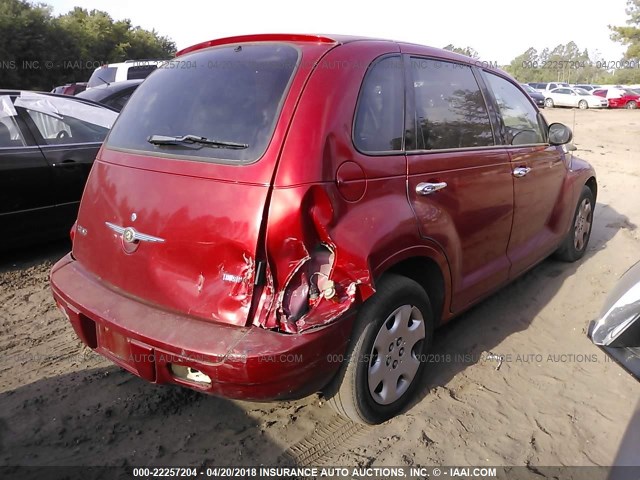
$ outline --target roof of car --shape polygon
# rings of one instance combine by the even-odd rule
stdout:
[[[423,50],[425,54],[436,53],[441,57],[460,62],[481,64],[482,67],[504,75],[508,75],[507,73],[479,59],[474,59],[458,53],[425,45],[374,37],[326,34],[307,34],[267,33],[219,38],[203,42],[184,48],[176,53],[176,58],[188,53],[215,46],[239,43],[258,42],[282,42],[335,44],[337,45],[363,41],[386,42],[393,43],[399,46],[402,51],[402,46],[409,47],[418,47]]]
[[[96,101],[99,101],[103,100],[110,96],[127,89],[134,89],[144,81],[144,79],[134,79],[130,80],[127,80],[98,85],[98,86],[88,89],[76,95],[77,97]]]
[[[59,94],[49,92],[33,91],[22,90],[0,89],[0,96],[18,96],[24,94],[35,94],[47,96],[52,97],[68,99],[68,100],[75,101],[105,108],[111,110],[118,111],[110,107],[103,105],[90,99],[79,97],[77,95],[73,96],[69,95]]]

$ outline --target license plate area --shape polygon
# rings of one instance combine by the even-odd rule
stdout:
[[[98,346],[97,351],[132,373],[145,379],[151,382],[155,382],[156,378],[156,362],[153,348],[135,340],[129,338],[104,325],[98,325]]]
[[[118,333],[106,326],[100,325],[98,330],[99,334],[99,341],[98,339],[99,348],[105,350],[113,356],[122,361],[129,362],[132,360],[131,355],[131,351],[128,338]]]

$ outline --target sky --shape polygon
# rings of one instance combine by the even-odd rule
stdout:
[[[603,4],[569,0],[538,0],[525,3],[511,0],[410,1],[406,0],[355,2],[344,0],[324,0],[320,2],[309,2],[281,0],[261,1],[257,0],[225,1],[184,0],[171,2],[164,0],[42,0],[54,8],[54,14],[64,14],[76,6],[106,11],[116,20],[129,18],[134,25],[155,30],[175,41],[178,50],[204,40],[251,33],[313,33],[359,35],[378,37],[440,47],[450,44],[461,47],[470,46],[479,52],[481,59],[504,66],[531,46],[539,50],[574,40],[581,50],[587,48],[592,56],[596,51],[602,61],[619,61],[626,48],[610,39],[609,25],[624,25],[628,17],[625,12],[626,0],[608,0]]]

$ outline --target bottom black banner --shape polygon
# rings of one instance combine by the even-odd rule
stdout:
[[[386,467],[371,466],[367,467],[323,466],[291,467],[273,466],[175,467],[177,466],[149,467],[73,466],[66,467],[60,466],[0,466],[0,479],[10,480],[120,480],[181,478],[182,479],[308,479],[341,480],[345,479],[390,480],[460,479],[539,480],[544,478],[562,480],[640,480],[640,466],[610,467],[519,466],[458,466],[424,467],[420,466]]]

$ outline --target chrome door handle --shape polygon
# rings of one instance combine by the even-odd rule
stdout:
[[[531,168],[527,167],[518,167],[513,170],[513,175],[518,178],[520,178],[526,176],[531,170]]]
[[[428,195],[443,189],[448,186],[446,182],[433,183],[429,183],[421,182],[416,187],[416,193],[420,195]]]

